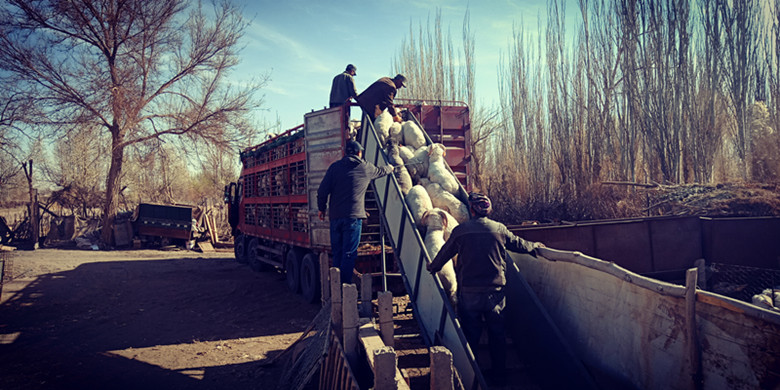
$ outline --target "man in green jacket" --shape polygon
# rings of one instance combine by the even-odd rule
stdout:
[[[506,348],[504,317],[505,300],[506,268],[506,249],[519,253],[526,253],[536,256],[536,248],[545,247],[543,243],[526,241],[510,232],[504,224],[487,218],[492,210],[492,204],[487,196],[477,193],[469,193],[469,204],[471,219],[455,227],[450,237],[427,268],[432,273],[438,272],[453,256],[458,255],[456,267],[458,316],[467,340],[473,351],[477,348],[481,334],[483,317],[487,324],[492,373],[492,378],[500,382],[505,374],[506,366]]]

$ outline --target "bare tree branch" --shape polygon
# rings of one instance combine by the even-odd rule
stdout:
[[[17,78],[17,89],[31,96],[45,113],[46,124],[70,124],[69,128],[99,124],[110,137],[110,160],[106,182],[103,240],[108,244],[120,189],[125,148],[164,137],[183,136],[208,142],[219,142],[222,147],[243,136],[248,129],[242,125],[244,114],[257,106],[251,88],[239,89],[230,86],[227,77],[229,71],[238,61],[238,46],[246,25],[240,10],[226,0],[216,0],[211,9],[203,10],[203,4],[182,0],[65,0],[57,2],[38,0],[7,0],[8,6],[0,12],[0,68]]]

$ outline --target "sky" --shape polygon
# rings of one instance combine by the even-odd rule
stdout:
[[[548,1],[530,0],[485,0],[477,2],[436,0],[401,0],[338,2],[329,0],[317,1],[291,0],[240,0],[250,24],[245,34],[242,59],[233,76],[239,82],[258,79],[267,74],[271,79],[259,93],[264,97],[263,110],[255,115],[255,121],[273,124],[278,118],[282,131],[303,123],[303,114],[328,106],[331,80],[350,63],[358,67],[355,82],[358,93],[382,76],[391,76],[392,62],[400,51],[404,40],[409,40],[410,25],[417,31],[420,24],[433,26],[437,8],[441,10],[441,23],[444,34],[451,30],[453,48],[462,48],[461,31],[466,10],[470,10],[470,28],[475,37],[475,96],[477,104],[496,105],[498,96],[497,73],[500,53],[506,53],[514,25],[524,24],[526,32],[536,33],[539,20],[546,16]],[[573,19],[579,12],[574,0],[567,0],[566,13],[568,19]]]

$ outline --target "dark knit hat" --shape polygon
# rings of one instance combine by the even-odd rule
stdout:
[[[393,79],[394,81],[398,81],[401,85],[401,87],[407,87],[407,80],[405,76],[401,74],[397,74]]]
[[[478,216],[485,216],[489,214],[492,210],[492,205],[490,199],[486,195],[474,192],[471,192],[468,199],[470,207]]]
[[[347,155],[357,155],[359,152],[364,150],[364,149],[361,144],[353,140],[351,140],[346,143],[345,147],[345,151]]]

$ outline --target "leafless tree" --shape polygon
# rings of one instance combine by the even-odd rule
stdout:
[[[770,123],[775,133],[780,133],[780,0],[775,0],[767,6],[770,16],[768,32],[766,36],[764,53],[766,53],[765,60],[768,77],[767,83],[768,91],[768,104],[770,119]]]
[[[409,36],[402,41],[400,53],[393,59],[392,66],[395,71],[404,74],[410,81],[407,88],[399,91],[399,97],[410,97],[430,101],[440,101],[444,100],[459,101],[467,101],[468,82],[473,83],[473,59],[465,56],[473,56],[474,44],[473,34],[470,34],[468,10],[465,14],[463,25],[463,52],[457,52],[453,47],[451,34],[443,32],[441,16],[441,10],[437,8],[433,23],[429,19],[426,25],[418,24],[417,33],[410,22]],[[460,66],[462,60],[465,64]]]
[[[0,68],[17,78],[16,90],[26,91],[45,112],[47,123],[57,125],[72,124],[99,125],[110,137],[110,159],[105,188],[103,242],[110,242],[114,216],[117,212],[125,150],[130,145],[143,143],[163,137],[183,136],[193,140],[216,142],[236,139],[243,130],[237,124],[245,112],[253,106],[251,88],[237,89],[227,82],[228,73],[237,62],[237,50],[246,24],[238,8],[226,1],[217,3],[205,10],[201,4],[182,0],[147,1],[143,0],[66,0],[55,2],[36,0],[7,0],[0,15]]]
[[[103,133],[99,127],[89,127],[68,130],[56,141],[53,151],[54,155],[47,159],[42,168],[47,180],[60,188],[53,192],[51,200],[79,215],[86,217],[91,217],[95,215],[95,210],[102,207],[104,200],[104,188],[102,184],[109,161],[109,145],[107,141],[108,135]]]
[[[749,107],[755,91],[754,80],[758,56],[757,18],[759,6],[759,1],[748,0],[734,1],[716,0],[717,10],[720,14],[724,37],[723,57],[724,73],[723,80],[726,86],[726,93],[730,100],[729,108],[734,119],[734,125],[732,130],[734,135],[734,146],[740,161],[742,179],[748,179],[749,174],[747,167],[750,142],[750,135],[748,127]]]
[[[452,36],[449,32],[445,35],[442,27],[441,10],[437,10],[432,26],[429,20],[425,26],[419,25],[416,34],[414,27],[410,24],[409,37],[403,40],[401,52],[393,59],[393,67],[397,72],[405,74],[410,80],[408,88],[400,91],[399,97],[408,96],[430,102],[445,101],[459,101],[467,103],[471,117],[471,150],[475,151],[472,156],[472,175],[471,179],[478,189],[482,186],[482,167],[487,154],[476,151],[485,151],[486,141],[498,129],[497,112],[493,109],[476,107],[474,99],[475,75],[475,39],[470,27],[470,12],[466,10],[462,24],[462,50],[454,49]]]
[[[31,158],[24,150],[23,143],[33,143],[34,139],[29,132],[29,128],[25,125],[34,115],[34,108],[31,100],[23,95],[6,87],[0,94],[0,195],[0,201],[16,200],[21,199],[16,191],[23,187],[22,162]]]
[[[123,171],[123,177],[122,181],[128,185],[128,190],[122,193],[122,200],[129,205],[134,205],[141,202],[152,202],[172,204],[177,203],[190,203],[197,200],[188,196],[192,185],[187,167],[188,161],[186,157],[187,151],[183,150],[172,143],[159,141],[151,142],[140,145],[135,145],[129,152],[129,160],[127,164],[127,169]],[[188,151],[195,151],[191,146]]]
[[[777,182],[780,177],[780,156],[778,156],[780,141],[780,137],[777,132],[773,130],[770,124],[770,116],[767,108],[763,101],[759,101],[752,104],[749,114],[749,131],[751,135],[751,175],[754,180],[761,182]]]

